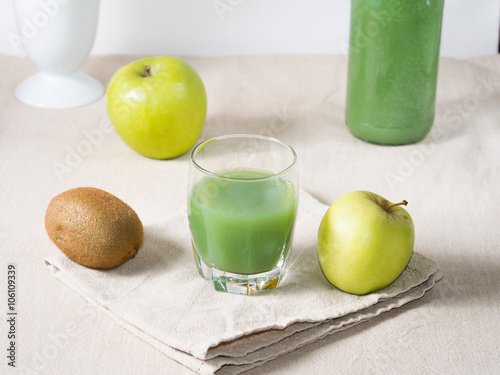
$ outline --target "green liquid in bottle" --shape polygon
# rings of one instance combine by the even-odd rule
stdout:
[[[351,24],[346,111],[346,122],[351,132],[357,137],[369,142],[394,145],[414,143],[424,138],[431,129],[434,119],[437,78],[441,29],[444,0],[351,0]]]

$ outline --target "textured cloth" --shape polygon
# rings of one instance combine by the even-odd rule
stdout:
[[[500,361],[500,228],[500,56],[492,56],[463,61],[448,59],[440,60],[435,122],[430,134],[419,144],[397,147],[383,147],[362,142],[351,135],[344,122],[347,56],[323,56],[271,56],[183,57],[196,69],[206,85],[208,100],[207,121],[199,140],[230,133],[268,134],[289,144],[297,151],[300,186],[327,206],[343,194],[356,190],[369,190],[395,202],[405,199],[416,228],[415,251],[437,262],[444,278],[421,298],[368,321],[313,342],[247,371],[244,375],[415,374],[497,374]],[[150,224],[166,222],[170,215],[183,216],[187,198],[188,154],[172,160],[160,161],[142,157],[128,148],[110,126],[104,98],[85,107],[63,110],[41,110],[18,103],[13,93],[18,84],[38,70],[29,59],[0,55],[0,224],[0,287],[6,290],[7,263],[17,265],[17,369],[9,369],[13,374],[56,375],[118,374],[123,375],[192,375],[193,372],[129,332],[47,271],[43,258],[62,255],[47,235],[44,226],[45,209],[53,197],[73,187],[92,186],[110,192],[131,206],[145,223],[147,237],[158,239],[154,249],[183,249],[186,239],[165,238],[163,234],[151,236]],[[142,56],[91,56],[80,69],[107,84],[113,73],[123,65]],[[249,301],[264,307],[276,294],[287,293],[294,276],[294,262],[283,284],[271,294],[249,298],[228,296],[231,301]],[[123,284],[111,285],[111,292],[120,293],[142,277],[153,277],[156,268],[145,267],[144,272],[121,276]],[[218,298],[223,298],[197,275],[190,254],[184,276]],[[166,273],[176,263],[176,252],[170,251],[170,262],[157,267]],[[7,348],[7,323],[0,325],[2,347]],[[141,260],[140,256],[114,272],[120,273]],[[145,243],[142,256],[155,255]],[[4,315],[7,308],[6,295],[1,299]],[[153,322],[163,312],[151,311]],[[6,367],[6,359],[0,363],[0,374]],[[202,308],[193,297],[193,308]],[[294,248],[300,245],[298,236]]]
[[[146,227],[145,244],[134,259],[111,271],[94,270],[81,266],[62,255],[45,259],[46,263],[55,276],[79,293],[121,325],[162,352],[200,374],[212,374],[223,366],[222,374],[237,374],[320,338],[374,317],[423,296],[441,277],[434,262],[417,253],[413,255],[409,265],[395,283],[381,291],[363,296],[356,296],[341,291],[331,286],[322,274],[317,257],[316,239],[320,221],[328,207],[321,204],[302,190],[300,200],[290,267],[281,285],[276,289],[251,297],[216,292],[211,285],[197,274],[192,252],[186,212],[182,209]]]

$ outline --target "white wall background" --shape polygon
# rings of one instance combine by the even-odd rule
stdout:
[[[345,53],[348,37],[350,0],[102,0],[98,31],[92,54],[96,54],[193,55],[295,53]],[[446,0],[442,39],[441,56],[463,58],[484,55],[495,54],[498,47],[500,0]],[[0,53],[18,55],[24,54],[22,48],[17,48],[10,40],[13,34],[18,34],[14,13],[13,0],[0,0]],[[37,2],[48,2],[57,0],[30,0]]]

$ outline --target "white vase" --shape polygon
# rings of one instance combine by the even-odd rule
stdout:
[[[77,71],[88,56],[94,43],[99,13],[99,0],[14,0],[16,13],[20,35],[23,39],[27,53],[41,71],[30,77],[19,85],[15,92],[16,96],[21,102],[33,106],[45,108],[68,108],[81,106],[97,100],[104,94],[104,88],[100,82],[93,78]]]

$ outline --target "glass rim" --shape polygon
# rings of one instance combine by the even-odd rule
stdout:
[[[297,155],[294,149],[286,143],[275,138],[261,135],[251,134],[228,134],[210,138],[200,142],[194,148],[191,153],[190,157],[192,165],[201,172],[218,179],[236,181],[259,181],[272,179],[284,174],[296,165],[297,161]],[[258,177],[249,179],[245,179],[232,177],[225,177],[221,176],[215,172],[210,171],[203,167],[195,161],[195,157],[198,152],[207,145],[215,141],[227,139],[231,139],[231,138],[235,139],[240,138],[251,138],[263,140],[277,144],[291,151],[293,158],[292,162],[285,168],[277,172],[273,172],[272,175],[264,177]]]

